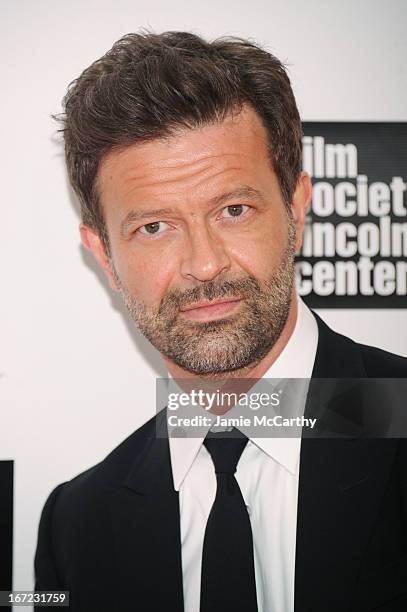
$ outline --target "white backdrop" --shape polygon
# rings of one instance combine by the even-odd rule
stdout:
[[[254,38],[287,63],[303,120],[336,120],[407,121],[407,38],[405,34],[407,3],[403,0],[307,0],[222,0],[189,1],[169,0],[2,0],[0,4],[2,76],[0,157],[2,214],[0,228],[2,297],[0,303],[0,459],[15,459],[14,589],[33,588],[33,561],[40,510],[51,488],[102,459],[117,444],[151,416],[154,410],[155,376],[165,374],[158,356],[127,322],[117,297],[111,294],[88,254],[80,248],[77,209],[67,185],[61,149],[50,114],[58,112],[67,84],[125,33],[147,26],[155,30],[186,29],[211,37],[228,34]],[[407,309],[399,310],[328,310],[319,312],[333,328],[356,339],[407,356]]]

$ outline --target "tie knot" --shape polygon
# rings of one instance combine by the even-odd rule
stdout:
[[[248,438],[242,434],[237,430],[233,430],[234,434],[234,437],[225,437],[224,433],[218,434],[209,433],[203,442],[211,456],[215,469],[216,474],[224,473],[233,475],[236,471],[238,462],[247,443]],[[239,434],[239,438],[235,436]]]

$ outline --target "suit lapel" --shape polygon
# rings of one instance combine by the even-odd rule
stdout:
[[[128,473],[122,486],[111,498],[110,509],[112,519],[117,571],[122,599],[118,610],[123,611],[138,609],[152,611],[170,610],[176,612],[183,612],[183,598],[180,529],[179,497],[173,486],[168,438],[156,436],[155,426],[161,427],[166,424],[162,412],[152,422],[148,436],[136,462]]]
[[[295,612],[324,611],[339,612],[349,608],[363,553],[367,546],[395,450],[394,440],[378,440],[333,438],[310,439],[304,438],[301,445],[296,550],[295,591]],[[312,378],[366,378],[366,374],[360,351],[355,343],[334,333],[317,316],[319,331],[319,342]],[[344,420],[352,418],[361,408],[351,391],[347,397],[346,390],[341,397]],[[328,399],[329,423],[335,425],[341,422],[337,401],[331,411]],[[338,385],[333,380],[331,384],[332,396],[338,396]],[[306,416],[316,409],[307,399]]]

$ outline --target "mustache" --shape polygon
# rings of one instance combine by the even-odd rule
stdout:
[[[171,289],[162,299],[158,311],[158,315],[171,311],[175,311],[180,308],[190,306],[197,302],[204,301],[210,302],[225,297],[252,297],[261,293],[261,288],[259,283],[253,276],[248,276],[242,278],[226,280],[218,280],[208,281],[199,286],[187,290]]]

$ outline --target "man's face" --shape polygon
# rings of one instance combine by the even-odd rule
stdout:
[[[102,161],[98,175],[98,190],[110,242],[110,257],[106,257],[100,240],[94,232],[83,226],[81,230],[84,245],[91,249],[107,273],[112,287],[120,291],[131,316],[144,334],[165,357],[185,369],[198,375],[215,374],[240,369],[260,361],[274,345],[286,322],[292,297],[294,252],[300,245],[304,213],[309,196],[308,177],[301,175],[290,212],[283,201],[277,178],[271,166],[265,130],[253,109],[245,108],[241,113],[222,122],[201,128],[185,130],[170,138],[130,146],[119,152],[111,152]]]

